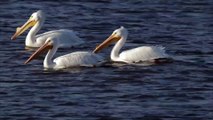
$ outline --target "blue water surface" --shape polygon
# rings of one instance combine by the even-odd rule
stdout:
[[[0,120],[89,120],[180,120],[213,120],[213,26],[213,0],[122,0],[66,0],[62,1],[58,0],[1,0],[0,3]],[[24,42],[27,32],[22,35],[15,41],[10,40],[17,27],[25,23],[32,13],[40,9],[44,11],[47,15],[46,21],[39,33],[57,29],[71,29],[77,32],[79,36],[87,42],[86,44],[75,48],[61,49],[57,52],[57,56],[69,53],[73,51],[85,50],[90,51],[97,45],[109,36],[113,31],[121,26],[125,26],[129,31],[129,35],[126,45],[123,50],[144,45],[160,45],[165,47],[168,54],[174,58],[174,63],[151,65],[129,65],[113,63],[102,67],[88,68],[73,68],[56,71],[44,70],[42,65],[43,57],[33,61],[26,65],[24,63],[34,50],[29,50],[25,49]],[[112,46],[102,52],[108,58],[109,56]]]

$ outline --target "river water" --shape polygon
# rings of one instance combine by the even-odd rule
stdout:
[[[85,120],[89,119],[94,120],[128,120],[132,119],[137,120],[213,120],[213,25],[213,0],[152,0],[128,0],[124,1],[118,0],[91,0],[89,3],[82,0],[66,0],[62,1],[56,0],[49,0],[45,1],[41,0],[32,1],[24,0],[1,0],[0,3],[0,120],[73,120],[80,119]],[[125,27],[129,30],[129,34],[125,49],[133,48],[138,46],[147,45],[160,45],[166,47],[166,52],[172,56],[175,61],[171,63],[154,65],[129,65],[112,63],[105,66],[92,68],[73,68],[55,71],[44,70],[42,64],[43,58],[33,61],[26,65],[23,64],[32,53],[32,51],[26,50],[24,42],[27,32],[22,35],[15,41],[10,40],[17,27],[23,25],[32,13],[40,9],[44,11],[47,15],[46,21],[39,33],[57,29],[71,29],[76,31],[81,38],[87,41],[85,45],[73,48],[61,49],[57,52],[57,56],[80,50],[93,50],[97,44],[101,42],[109,36],[113,31],[121,26]],[[108,58],[109,56],[112,46],[102,52]]]

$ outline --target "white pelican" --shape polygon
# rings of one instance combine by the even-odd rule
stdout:
[[[48,50],[48,52],[44,59],[43,64],[44,68],[51,69],[59,69],[71,67],[76,67],[85,66],[89,67],[98,65],[102,65],[100,64],[103,63],[103,59],[102,56],[95,54],[91,52],[80,51],[76,52],[75,52],[58,57],[53,60],[52,59],[57,50],[59,46],[59,40],[56,38],[49,37],[41,47],[36,51],[30,57],[25,63],[26,64],[28,63],[35,58],[44,51]]]
[[[63,29],[46,32],[42,34],[36,35],[36,34],[41,28],[45,20],[45,13],[40,10],[36,12],[35,12],[31,15],[29,19],[22,27],[18,27],[15,34],[10,38],[13,40],[14,40],[25,31],[29,28],[32,27],[27,36],[26,35],[25,45],[28,47],[39,47],[43,45],[45,41],[48,37],[57,37],[60,41],[60,47],[69,47],[78,45],[84,43],[84,41],[83,41],[71,30]]]
[[[102,49],[108,46],[109,44],[113,42],[117,42],[113,48],[110,56],[111,60],[117,62],[123,62],[131,64],[131,63],[144,62],[159,62],[156,60],[158,60],[170,57],[165,53],[165,51],[163,47],[153,46],[143,46],[132,49],[125,51],[124,51],[119,54],[119,52],[122,47],[126,41],[128,34],[128,33],[127,29],[122,26],[118,29],[117,29],[112,33],[110,37],[109,37],[102,43],[96,47],[96,49],[92,52],[96,53],[100,51]]]

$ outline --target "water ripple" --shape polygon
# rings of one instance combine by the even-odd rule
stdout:
[[[183,119],[208,120],[212,119],[212,110],[213,88],[212,77],[213,70],[212,27],[212,8],[213,2],[210,0],[191,0],[165,1],[157,0],[153,1],[143,0],[128,0],[124,1],[114,0],[94,0],[88,1],[76,0],[70,1],[48,0],[44,1],[40,0],[34,1],[20,0],[11,0],[7,1],[0,1],[1,6],[0,23],[0,68],[0,119],[4,120],[15,119],[44,119],[48,120],[57,119],[92,119],[101,120],[105,119],[110,120],[130,119],[147,120],[163,120],[167,119],[176,120]],[[10,40],[16,28],[26,22],[31,13],[39,9],[44,10],[47,14],[46,22],[39,33],[62,28],[71,29],[77,32],[79,36],[89,42],[87,44],[78,48],[62,49],[58,51],[57,55],[62,55],[72,51],[85,50],[93,50],[95,46],[110,35],[113,30],[121,26],[125,26],[129,31],[129,35],[125,49],[131,48],[143,45],[161,45],[165,47],[167,52],[175,59],[172,63],[164,64],[153,64],[127,65],[120,63],[109,63],[105,66],[93,68],[71,68],[58,71],[43,69],[42,63],[43,57],[41,57],[27,65],[23,64],[35,49],[25,49],[24,45],[25,33],[15,41]],[[102,52],[103,55],[108,56],[112,47]]]

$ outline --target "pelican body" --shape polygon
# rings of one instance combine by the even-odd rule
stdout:
[[[44,68],[51,69],[60,69],[72,67],[88,66],[93,66],[100,65],[103,61],[103,57],[99,55],[95,54],[91,52],[81,51],[75,52],[58,57],[53,60],[52,59],[57,50],[59,46],[59,40],[56,38],[49,37],[41,47],[33,54],[31,56],[25,63],[26,64],[28,63],[45,51],[48,50],[48,52],[44,59],[43,64]]]
[[[143,46],[139,47],[124,51],[120,53],[120,49],[122,48],[126,41],[128,34],[128,33],[127,29],[122,26],[118,29],[115,30],[106,40],[96,47],[96,48],[93,52],[93,53],[97,53],[101,50],[106,47],[110,44],[114,42],[117,42],[113,48],[110,56],[111,60],[117,62],[133,63],[142,62],[152,62],[158,59],[168,58],[169,57],[165,52],[164,48],[163,47],[153,46]]]
[[[43,11],[39,10],[39,11],[33,13],[28,20],[23,26],[17,28],[16,33],[10,38],[13,40],[14,40],[19,36],[25,31],[29,28],[32,27],[30,31],[29,32],[26,37],[25,44],[28,47],[39,47],[43,45],[49,36],[50,37],[54,37],[60,40],[60,47],[70,47],[79,45],[85,42],[80,38],[71,30],[63,29],[46,32],[42,34],[36,35],[37,33],[41,28],[44,23],[46,17]]]

